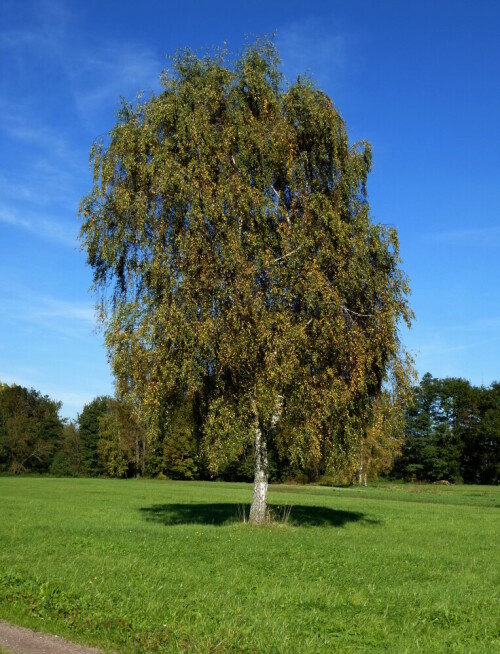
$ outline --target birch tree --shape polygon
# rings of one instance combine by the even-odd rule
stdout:
[[[405,431],[405,411],[411,404],[413,400],[412,384],[416,381],[409,361],[406,366],[398,366],[393,377],[393,382],[390,388],[384,389],[374,399],[372,404],[368,407],[367,420],[364,431],[360,439],[357,472],[359,486],[367,486],[368,478],[377,479],[381,473],[389,471],[392,467],[396,458],[401,454]]]
[[[92,146],[93,189],[81,202],[81,242],[94,275],[109,356],[120,394],[127,395],[152,424],[181,396],[192,398],[203,417],[203,447],[212,471],[240,454],[252,442],[255,450],[255,486],[250,518],[255,525],[267,521],[267,447],[271,440],[298,465],[314,464],[323,458],[356,455],[364,416],[395,362],[403,361],[397,325],[411,320],[408,282],[400,266],[397,231],[371,221],[365,186],[371,163],[371,148],[366,142],[349,145],[345,124],[329,97],[306,78],[287,86],[280,73],[277,52],[272,42],[255,42],[237,59],[216,54],[199,57],[188,51],[174,58],[161,78],[163,92],[133,104],[124,101],[107,139]]]

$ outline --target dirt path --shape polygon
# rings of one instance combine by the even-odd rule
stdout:
[[[12,625],[0,620],[0,648],[5,648],[9,653],[16,654],[102,654],[101,650],[86,647],[66,641],[60,637],[37,632],[21,627]]]

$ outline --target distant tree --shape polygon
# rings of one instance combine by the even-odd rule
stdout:
[[[467,380],[458,378],[446,378],[437,381],[438,396],[434,412],[434,437],[441,459],[440,474],[450,481],[463,481],[462,470],[463,451],[466,435],[472,430],[478,419],[477,410],[477,390]]]
[[[101,464],[104,468],[107,475],[113,477],[137,476],[144,475],[145,471],[146,445],[146,433],[139,422],[133,409],[125,403],[117,400],[107,399],[107,412],[99,418],[99,438],[97,442],[97,450]]]
[[[369,412],[366,426],[360,441],[360,451],[358,467],[358,485],[367,485],[368,479],[376,479],[382,474],[390,471],[396,458],[400,455],[405,435],[405,410],[412,400],[412,393],[408,383],[405,383],[396,394],[384,391],[376,398]]]
[[[78,416],[77,421],[78,432],[81,443],[83,462],[86,474],[93,476],[98,476],[105,473],[105,468],[100,459],[97,449],[97,443],[100,437],[100,419],[109,413],[109,403],[111,398],[104,396],[100,396],[85,405],[82,411]]]
[[[394,470],[395,474],[399,474],[407,479],[425,480],[429,473],[429,459],[435,458],[436,451],[432,444],[433,422],[433,415],[431,411],[436,394],[434,381],[430,373],[425,373],[419,385],[415,388],[413,404],[406,408],[406,430],[401,455],[395,462]]]
[[[473,387],[467,380],[456,378],[437,379],[427,373],[415,391],[415,401],[412,407],[407,409],[407,427],[401,456],[395,464],[393,472],[406,478],[427,481],[447,480],[452,482],[463,481],[474,483],[497,483],[499,466],[500,400],[497,382],[489,388]]]
[[[490,387],[476,389],[476,398],[474,408],[474,418],[470,428],[464,435],[462,470],[463,480],[470,483],[489,484],[498,484],[500,480],[500,382],[493,382]]]
[[[196,462],[197,456],[196,426],[192,402],[185,399],[170,413],[170,420],[164,425],[165,431],[163,450],[163,464],[166,474],[173,479],[191,479],[196,475],[198,467]]]
[[[118,412],[107,412],[100,419],[99,439],[97,443],[97,450],[99,457],[100,463],[103,467],[107,476],[120,478],[127,476],[127,474],[132,456],[128,443],[123,438]]]
[[[63,428],[63,424],[59,416],[61,403],[55,401],[33,389],[29,389],[16,385],[9,386],[4,384],[0,389],[0,464],[3,469],[16,473],[25,472],[47,472],[54,452],[61,439]]]
[[[251,523],[263,523],[267,517],[268,446],[270,442],[296,466],[313,468],[339,451],[354,453],[366,413],[393,368],[408,363],[401,350],[397,325],[411,320],[406,277],[401,270],[396,229],[371,222],[365,186],[371,165],[371,149],[366,142],[349,145],[345,124],[327,95],[302,77],[290,87],[284,86],[274,45],[257,42],[231,66],[221,56],[198,58],[189,51],[179,56],[162,76],[163,92],[135,106],[124,102],[107,144],[97,143],[91,150],[94,186],[81,205],[81,239],[99,291],[108,351],[120,394],[136,405],[150,426],[180,392],[204,407],[203,434],[205,455],[212,471],[237,458],[253,443],[255,465]]]
[[[83,459],[83,450],[79,433],[74,423],[72,422],[64,425],[60,441],[57,445],[57,450],[50,466],[50,474],[56,476],[71,477],[84,475],[86,472]]]

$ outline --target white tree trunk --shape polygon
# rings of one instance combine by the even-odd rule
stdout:
[[[254,486],[252,502],[250,510],[249,521],[250,524],[258,525],[265,524],[268,520],[267,498],[268,482],[268,464],[267,441],[260,422],[259,415],[255,402],[254,404],[254,437],[255,465]],[[270,422],[270,432],[274,431],[276,428],[280,419],[283,405],[283,397],[279,394],[276,401],[275,409]]]
[[[367,487],[367,478],[370,466],[372,459],[371,455],[369,455],[364,465],[364,486]],[[372,450],[370,450],[370,454],[371,453]]]
[[[361,444],[360,447],[360,463],[358,473],[358,486],[362,486],[363,478],[363,444]]]
[[[267,506],[268,470],[267,444],[259,422],[258,414],[256,413],[254,430],[255,469],[253,496],[250,511],[249,520],[250,524],[259,525],[264,524],[267,520],[268,515]]]

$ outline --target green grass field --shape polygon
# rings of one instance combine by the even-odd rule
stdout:
[[[294,505],[287,524],[253,529],[237,518],[251,498],[251,486],[246,484],[2,477],[0,483],[0,619],[60,635],[76,641],[119,652],[267,652],[271,653],[452,652],[500,652],[499,611],[500,487],[379,485],[364,490],[297,486],[271,486],[269,503],[281,506]]]

